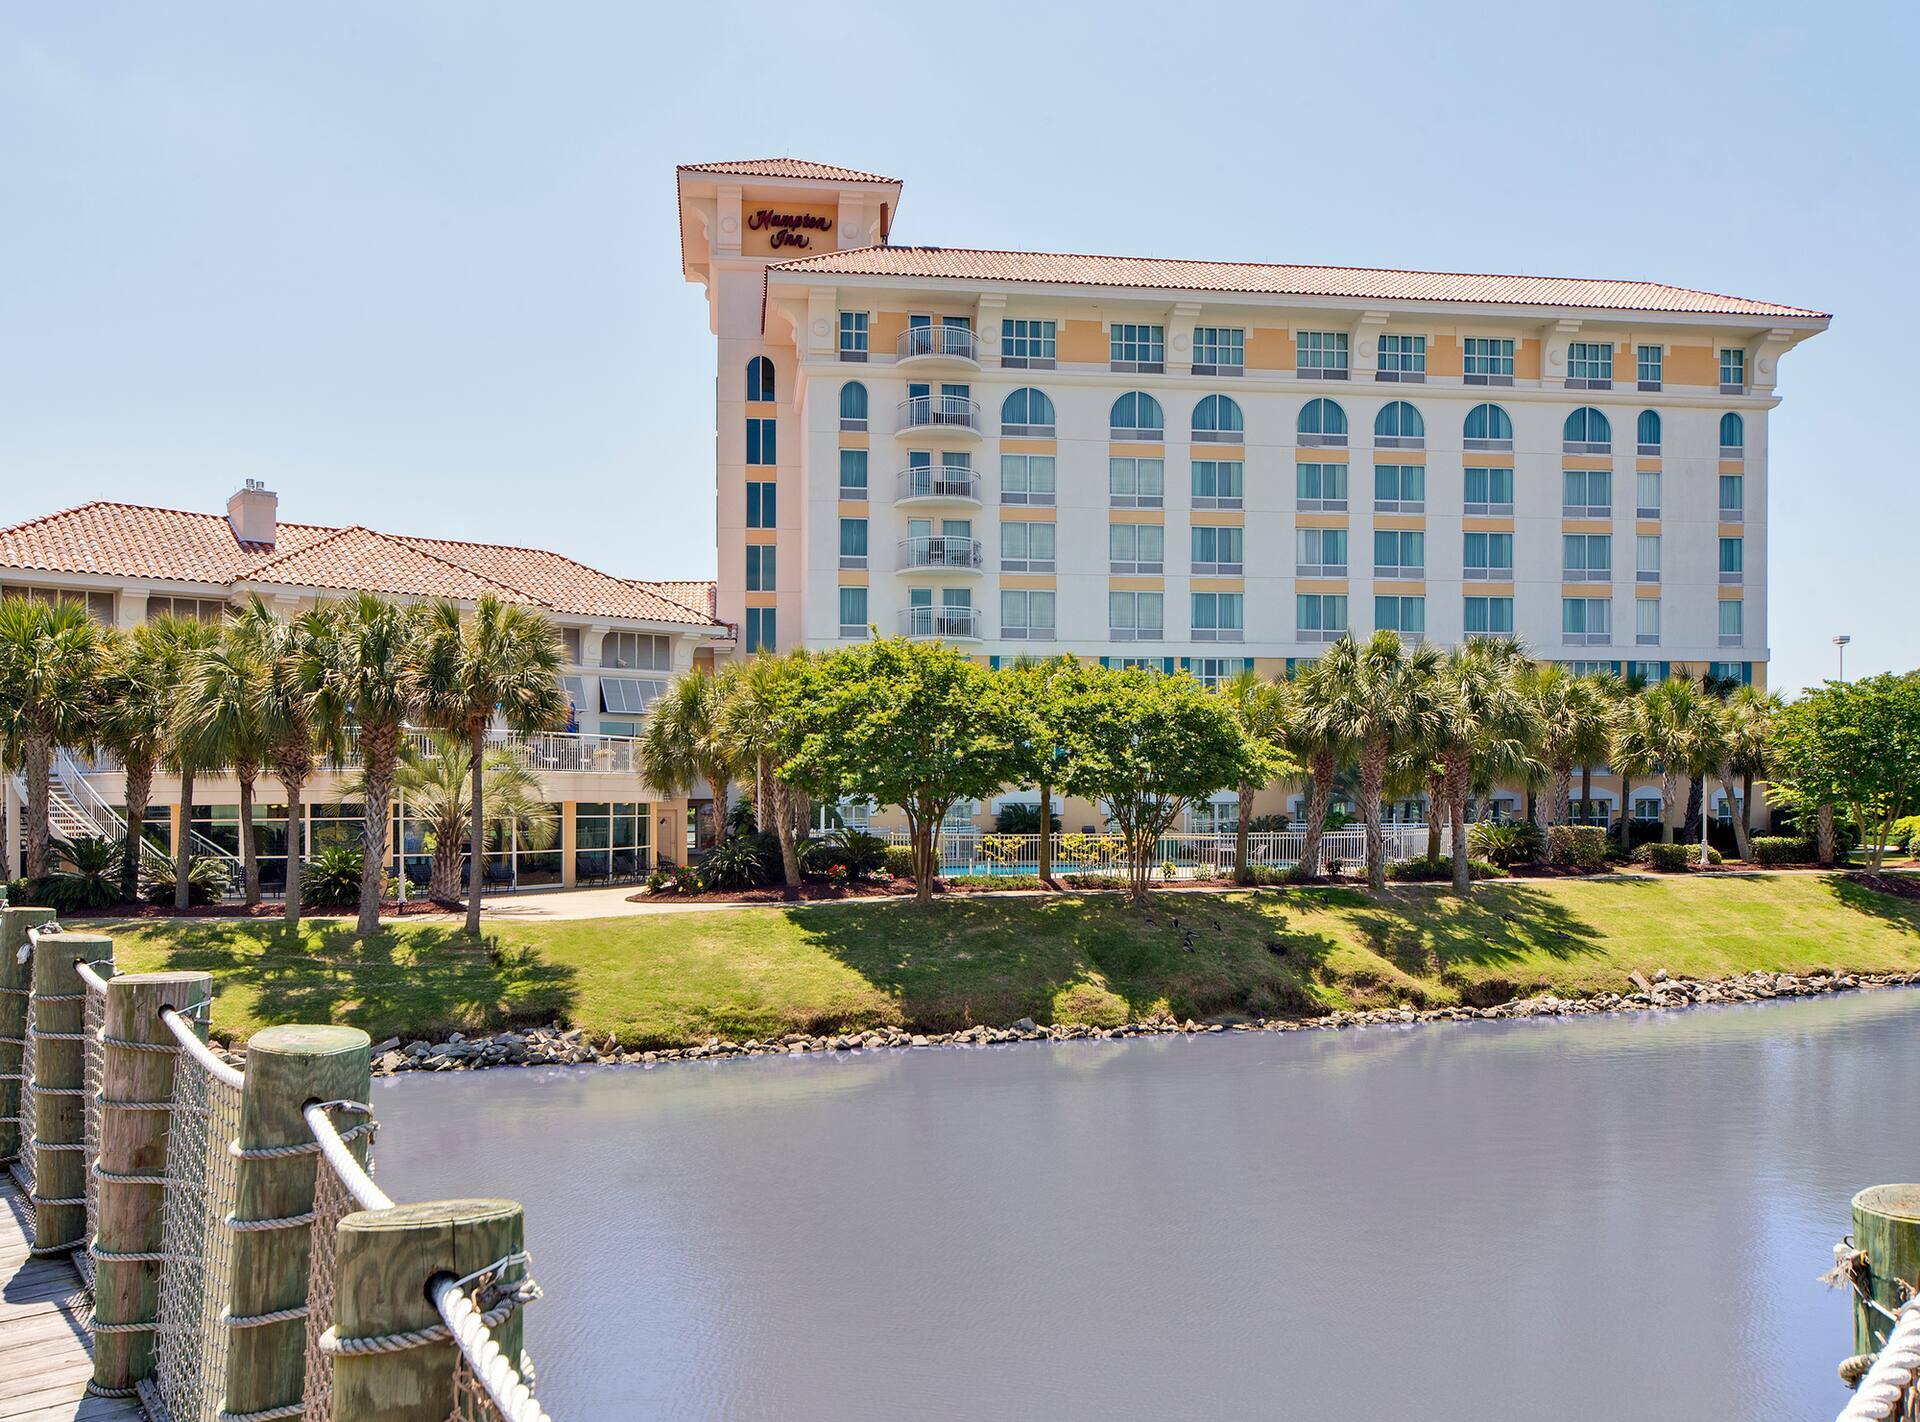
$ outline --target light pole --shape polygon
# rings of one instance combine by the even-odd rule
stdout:
[[[1844,664],[1845,648],[1851,640],[1850,636],[1846,634],[1833,636],[1832,641],[1837,650],[1839,665],[1839,672],[1838,679],[1844,683],[1845,679]]]

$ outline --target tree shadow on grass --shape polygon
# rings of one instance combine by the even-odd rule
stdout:
[[[1837,902],[1850,909],[1868,916],[1904,934],[1920,936],[1920,900],[1882,892],[1837,875],[1826,878],[1825,884]]]
[[[1456,986],[1468,986],[1541,953],[1561,961],[1604,953],[1597,926],[1568,909],[1563,901],[1523,883],[1480,883],[1466,900],[1446,891],[1426,889],[1390,889],[1350,917],[1372,950],[1404,972],[1428,979],[1438,978]]]
[[[576,997],[575,969],[545,960],[535,949],[503,946],[495,937],[475,942],[453,928],[427,927],[360,937],[350,926],[311,925],[296,933],[280,925],[248,925],[238,932],[231,924],[208,922],[171,926],[165,941],[164,968],[213,973],[217,1029],[227,1019],[218,1006],[221,995],[242,987],[251,991],[251,1002],[239,1011],[254,1027],[288,1023],[336,1023],[360,1027],[376,1038],[547,1022],[568,1018]]]

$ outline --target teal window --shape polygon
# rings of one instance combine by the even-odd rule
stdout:
[[[1051,437],[1055,428],[1055,409],[1049,397],[1039,390],[1023,387],[1010,393],[1003,403],[1001,414],[1002,434],[1017,437]]]
[[[1224,395],[1212,394],[1201,399],[1195,409],[1192,425],[1194,440],[1202,442],[1240,442],[1244,432],[1243,412],[1234,400]]]
[[[774,651],[777,642],[775,609],[770,607],[751,607],[746,609],[744,627],[746,652],[750,654],[763,650]]]
[[[1709,666],[1709,675],[1716,680],[1735,682],[1744,685],[1752,683],[1752,662],[1712,662]]]
[[[1001,458],[1001,502],[1006,505],[1049,506],[1055,504],[1056,456],[1003,454]]]
[[[1424,576],[1424,532],[1404,530],[1376,530],[1374,534],[1374,576],[1390,578],[1418,578]]]
[[[1610,600],[1598,598],[1563,598],[1563,637],[1582,638],[1595,642],[1605,642],[1611,639],[1610,614]]]
[[[1160,524],[1110,524],[1110,572],[1119,575],[1158,574],[1164,570],[1165,529]]]
[[[844,449],[839,452],[840,469],[839,486],[839,498],[851,501],[868,499],[868,451],[861,449]]]
[[[1110,360],[1114,368],[1122,370],[1158,369],[1163,366],[1165,357],[1164,327],[1159,325],[1115,323],[1110,330]]]
[[[1469,467],[1464,470],[1464,500],[1466,513],[1475,515],[1510,514],[1513,508],[1513,471],[1508,468],[1483,468]]]
[[[746,373],[746,400],[750,402],[769,402],[775,400],[775,376],[772,361],[764,356],[757,356],[748,362]]]
[[[1239,640],[1244,629],[1243,610],[1243,595],[1236,593],[1193,593],[1192,598],[1192,630],[1196,640]]]
[[[1723,394],[1743,392],[1746,385],[1746,351],[1739,348],[1722,348],[1719,354],[1719,379]]]
[[[863,586],[846,586],[838,589],[839,614],[839,630],[841,636],[863,636],[869,625],[868,600],[868,589]]]
[[[1053,522],[1014,520],[1001,524],[1002,572],[1049,572],[1054,569],[1056,558],[1056,530]]]
[[[1481,383],[1490,378],[1511,382],[1514,372],[1514,343],[1512,339],[1467,337],[1464,343],[1464,373],[1469,383]]]
[[[1564,470],[1563,475],[1563,514],[1568,517],[1608,517],[1611,513],[1611,472],[1606,470]]]
[[[1424,377],[1426,370],[1426,337],[1422,335],[1382,335],[1379,342],[1378,371],[1389,377],[1415,375]]]
[[[1051,366],[1056,358],[1056,324],[1053,320],[1009,319],[1002,322],[1002,362],[1018,368],[1040,365]]]
[[[1737,457],[1744,447],[1744,421],[1738,413],[1728,412],[1721,417],[1719,428],[1719,441],[1723,457]]]
[[[1334,641],[1347,630],[1347,596],[1343,594],[1298,594],[1296,600],[1296,628],[1302,640],[1317,640]]]
[[[769,481],[749,481],[746,486],[747,498],[746,522],[749,529],[771,529],[777,526],[777,485]]]
[[[1110,458],[1110,506],[1115,507],[1161,507],[1164,503],[1164,460],[1129,457]]]
[[[1299,333],[1297,344],[1297,370],[1303,376],[1345,378],[1349,370],[1349,338],[1346,332],[1318,332],[1304,331]]]
[[[1201,525],[1191,529],[1192,551],[1192,571],[1197,575],[1237,575],[1243,567],[1243,529],[1236,527],[1218,527]]]
[[[1567,416],[1563,429],[1565,453],[1611,453],[1611,435],[1610,422],[1602,412],[1591,407],[1580,407]]]
[[[1739,599],[1729,599],[1718,602],[1718,618],[1719,636],[1724,644],[1737,644],[1744,635],[1744,602]]]
[[[1570,580],[1605,580],[1611,576],[1611,535],[1568,534],[1563,536],[1563,574]]]
[[[749,544],[746,548],[745,586],[747,591],[773,591],[776,587],[777,554],[774,545]]]
[[[1117,641],[1160,640],[1164,637],[1164,594],[1157,592],[1109,592],[1109,626],[1110,638]]]
[[[1242,328],[1203,327],[1195,328],[1193,368],[1195,374],[1237,373],[1245,369],[1245,334]]]
[[[1721,475],[1718,480],[1719,500],[1719,511],[1723,517],[1729,514],[1741,515],[1744,511],[1744,475]]]
[[[864,518],[841,518],[839,522],[839,545],[840,567],[862,568],[867,565],[868,549],[868,521]]]
[[[1127,392],[1113,404],[1110,417],[1110,436],[1117,440],[1134,440],[1157,441],[1164,437],[1164,414],[1157,400],[1143,392]]]
[[[1509,597],[1468,596],[1464,600],[1464,630],[1468,635],[1509,636],[1513,634],[1513,599]]]
[[[1465,449],[1503,451],[1512,449],[1513,428],[1510,416],[1500,405],[1483,402],[1469,411],[1463,423],[1463,440]]]
[[[1202,509],[1239,508],[1243,502],[1243,464],[1237,460],[1194,460],[1192,464],[1192,507]]]
[[[1463,576],[1470,579],[1487,580],[1506,580],[1511,578],[1513,570],[1513,535],[1509,533],[1483,532],[1468,532],[1463,535]]]
[[[1657,345],[1639,345],[1636,352],[1636,367],[1637,383],[1642,390],[1659,389],[1663,380],[1663,349]]]
[[[1723,537],[1718,540],[1719,558],[1719,569],[1723,581],[1738,581],[1744,574],[1744,539],[1740,537]]]
[[[1375,465],[1375,507],[1377,511],[1396,512],[1418,512],[1424,510],[1424,492],[1425,470],[1423,465]]]
[[[839,355],[841,360],[866,361],[868,354],[868,312],[842,311],[838,313]]]
[[[1305,577],[1328,576],[1346,576],[1348,535],[1345,529],[1304,528],[1296,530],[1296,575]]]
[[[1346,464],[1314,463],[1297,464],[1297,498],[1301,509],[1313,511],[1337,511],[1346,509],[1348,495],[1347,468]]]
[[[1001,592],[1001,634],[1003,638],[1038,640],[1050,639],[1055,635],[1056,619],[1056,594],[1049,590],[1024,590],[1008,589]]]
[[[1305,403],[1298,418],[1297,429],[1302,444],[1329,446],[1345,446],[1347,439],[1348,426],[1344,410],[1336,402],[1323,398],[1317,398]]]
[[[1646,455],[1656,455],[1660,452],[1662,443],[1662,422],[1660,414],[1656,410],[1647,409],[1638,415],[1636,434],[1637,452]]]
[[[1659,518],[1662,506],[1662,476],[1659,470],[1636,472],[1636,514],[1642,518]]]
[[[746,419],[746,463],[751,466],[770,466],[777,463],[775,430],[776,424],[775,419],[754,417]]]
[[[868,413],[868,392],[863,383],[851,381],[842,385],[839,396],[840,428],[844,431],[863,431],[867,429]]]
[[[1424,422],[1416,408],[1406,401],[1391,401],[1378,412],[1374,424],[1375,442],[1377,446],[1393,448],[1420,448],[1424,446]]]
[[[1405,636],[1420,637],[1425,633],[1424,597],[1417,595],[1377,596],[1375,600],[1375,624],[1377,629],[1392,630]]]
[[[1568,387],[1573,388],[1606,388],[1611,385],[1613,370],[1613,348],[1611,342],[1571,342],[1568,351]]]

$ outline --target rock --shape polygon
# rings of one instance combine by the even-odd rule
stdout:
[[[1664,968],[1656,970],[1653,974],[1653,981],[1657,983],[1662,983],[1669,980],[1669,974]]]
[[[398,1037],[391,1037],[371,1046],[371,1054],[377,1058],[395,1050],[400,1045]]]
[[[1020,1032],[1032,1032],[1036,1030],[1036,1024],[1031,1017],[1023,1017],[1013,1024],[1013,1030]]]

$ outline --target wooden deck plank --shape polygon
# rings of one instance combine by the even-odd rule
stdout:
[[[89,1397],[84,1390],[92,1372],[91,1341],[86,1329],[88,1304],[69,1256],[37,1257],[30,1253],[25,1207],[12,1180],[0,1176],[0,1422],[140,1422],[144,1415],[136,1400]]]

